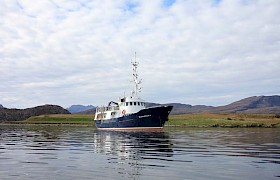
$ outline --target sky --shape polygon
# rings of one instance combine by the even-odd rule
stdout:
[[[194,105],[209,105],[216,106],[225,105],[246,97],[264,95],[280,95],[280,0],[274,0],[100,0],[0,0],[0,104],[9,108],[25,108],[48,104],[55,104],[66,108],[74,104],[91,105],[105,105],[110,101],[117,101],[119,97],[130,94],[133,89],[131,63],[136,51],[139,64],[138,72],[142,82],[142,91],[140,95],[146,102],[167,103],[182,103]]]

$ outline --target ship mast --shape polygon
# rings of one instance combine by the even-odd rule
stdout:
[[[139,86],[141,83],[142,79],[139,79],[138,76],[137,72],[137,68],[139,64],[140,63],[136,62],[136,51],[135,53],[135,58],[134,62],[131,62],[132,66],[133,73],[132,71],[133,78],[132,82],[134,82],[134,90],[132,92],[132,96],[136,96],[137,98],[138,94],[139,93],[141,92],[141,87]]]

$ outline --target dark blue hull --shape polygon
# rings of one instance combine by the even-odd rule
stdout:
[[[152,107],[141,110],[137,113],[122,116],[122,117],[104,120],[95,120],[95,124],[98,129],[135,129],[139,128],[141,129],[150,128],[162,128],[164,125],[167,120],[168,122],[168,116],[171,111],[173,107],[174,106],[161,106],[157,107]]]

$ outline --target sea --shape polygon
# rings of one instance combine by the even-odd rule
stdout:
[[[0,125],[0,180],[7,180],[14,179],[23,180],[38,179],[42,180],[103,179],[141,179],[145,180],[168,179],[193,179],[238,180],[251,179],[255,180],[274,179],[280,180],[280,128],[274,128],[166,128],[162,131],[103,131],[97,130],[93,127],[71,126],[27,125]]]

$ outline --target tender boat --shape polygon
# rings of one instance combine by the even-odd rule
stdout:
[[[117,103],[113,101],[109,102],[108,106],[97,107],[94,120],[96,127],[101,130],[125,130],[130,129],[130,130],[153,129],[162,129],[166,121],[168,121],[168,116],[174,106],[162,106],[146,107],[145,101],[139,97],[141,80],[139,78],[137,72],[137,68],[139,64],[136,60],[136,54],[135,57],[135,61],[131,62],[132,66],[133,74],[132,72],[133,77],[134,89],[131,94],[131,96],[119,98]]]

